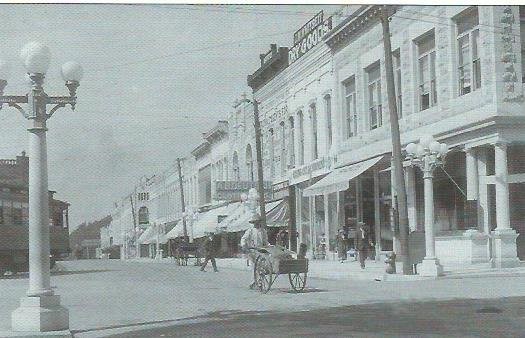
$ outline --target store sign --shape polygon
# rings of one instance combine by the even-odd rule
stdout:
[[[239,201],[241,198],[241,194],[246,193],[252,188],[258,189],[257,188],[258,181],[215,181],[215,200],[226,201]],[[272,185],[270,181],[264,181],[265,197],[271,197],[272,193]]]
[[[270,126],[276,123],[280,123],[281,121],[285,120],[288,115],[288,107],[285,103],[283,106],[275,108],[271,111],[265,114],[265,118],[263,119],[262,124],[265,127]]]
[[[318,26],[323,22],[323,15],[324,15],[323,11],[321,11],[318,13],[310,20],[297,31],[294,34],[294,45],[301,41],[304,37]]]
[[[329,172],[333,162],[335,161],[335,158],[329,157],[324,157],[309,164],[296,169],[292,170],[291,174],[290,183],[291,185],[296,184],[315,177],[325,174]]]
[[[296,42],[294,46],[289,50],[289,64],[292,64],[300,58],[320,42],[326,34],[332,30],[332,17],[329,18],[321,22],[310,31],[304,35],[300,41]],[[300,33],[299,36],[303,36]],[[295,41],[295,35],[294,38]]]
[[[282,181],[284,182],[277,183],[273,185],[273,198],[276,199],[281,199],[289,196],[289,192],[288,190],[289,186],[289,182],[287,181]]]

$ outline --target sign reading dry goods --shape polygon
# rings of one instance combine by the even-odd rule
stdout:
[[[289,50],[289,63],[292,64],[320,42],[321,42],[323,38],[332,28],[332,16],[323,21],[323,13],[320,12],[302,28],[294,34],[294,41],[295,45]],[[296,41],[296,37],[301,38]]]

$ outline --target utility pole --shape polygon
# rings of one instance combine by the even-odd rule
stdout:
[[[181,197],[181,203],[182,213],[184,216],[185,210],[186,212],[185,205],[184,190],[183,183],[181,166],[181,162],[180,158],[177,158],[177,165],[179,180],[180,191]],[[183,229],[184,241],[188,241],[187,227],[186,222],[186,217],[183,216],[182,219],[183,225]]]
[[[133,197],[134,194],[131,194],[130,197],[131,208],[133,221],[133,227],[135,242],[135,250],[136,248],[135,258],[139,258],[140,256],[140,245],[138,242],[138,232],[136,218],[135,212],[134,208]]]
[[[403,274],[407,275],[412,274],[412,267],[410,263],[408,244],[408,236],[409,232],[408,221],[407,201],[402,158],[399,126],[396,100],[392,58],[391,42],[389,22],[389,6],[383,5],[380,10],[380,18],[383,30],[383,35],[387,88],[388,100],[391,128],[392,150],[392,160],[394,179],[397,195],[397,203],[399,223],[400,254],[403,266]],[[394,195],[391,201],[395,201]],[[392,204],[395,209],[395,203]]]
[[[254,116],[255,137],[256,145],[257,168],[258,176],[258,188],[260,208],[260,216],[262,220],[263,227],[266,227],[265,197],[264,194],[265,192],[264,187],[263,168],[262,157],[262,153],[261,136],[262,138],[258,106],[258,103],[254,96],[253,100]]]

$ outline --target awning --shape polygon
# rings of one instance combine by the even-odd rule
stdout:
[[[245,231],[253,225],[249,222],[253,216],[253,212],[249,208],[247,204],[240,204],[234,212],[229,216],[221,223],[221,227],[224,227],[226,232],[232,232]],[[265,206],[266,214],[267,214],[278,206],[278,204],[282,202],[281,200],[266,203]],[[257,212],[259,211],[257,208]]]
[[[176,238],[183,235],[182,222],[180,221],[178,221],[175,225],[166,235],[167,238],[170,239]]]
[[[360,162],[347,166],[335,169],[334,171],[319,181],[303,191],[303,196],[313,196],[326,194],[346,190],[349,188],[349,181],[363,173],[365,171],[373,166],[381,160],[384,156],[383,155],[361,162]]]
[[[267,216],[266,214],[267,225],[270,226],[277,227],[288,226],[289,220],[289,208],[287,198],[282,200],[278,201],[279,202],[275,207],[271,209],[267,209]]]
[[[206,233],[211,232],[218,232],[218,228],[223,226],[222,223],[219,226],[219,218],[223,217],[226,218],[235,211],[240,203],[236,201],[236,203],[229,204],[218,208],[213,209],[203,213],[198,214],[198,218],[193,224],[193,238],[198,238],[206,236]],[[182,226],[182,223],[179,225]]]
[[[138,240],[139,243],[142,244],[149,244],[150,239],[151,239],[154,234],[154,228],[153,226],[149,226],[140,236]]]

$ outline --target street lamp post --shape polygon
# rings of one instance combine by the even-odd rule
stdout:
[[[36,42],[30,42],[23,47],[20,55],[31,83],[31,90],[24,96],[3,96],[3,91],[7,85],[5,63],[0,62],[0,105],[5,104],[18,110],[28,120],[29,142],[29,287],[26,297],[22,298],[20,307],[12,313],[12,331],[46,332],[51,331],[69,331],[69,317],[68,310],[60,305],[60,297],[54,293],[50,285],[50,274],[49,205],[48,180],[47,166],[46,122],[58,109],[70,105],[73,111],[76,103],[76,91],[83,74],[82,68],[77,62],[67,62],[62,67],[62,76],[69,91],[70,96],[48,96],[43,89],[45,74],[49,66],[51,57],[49,48]],[[54,105],[51,110],[47,113],[47,105]],[[19,104],[27,104],[27,112]]]
[[[434,209],[433,184],[433,173],[436,167],[442,165],[445,157],[448,151],[448,145],[435,141],[431,135],[421,137],[419,144],[409,143],[406,148],[407,157],[410,161],[412,166],[417,166],[422,170],[424,182],[424,201],[425,223],[425,243],[426,253],[419,269],[419,274],[423,276],[438,276],[443,274],[443,268],[436,256],[435,249]]]

